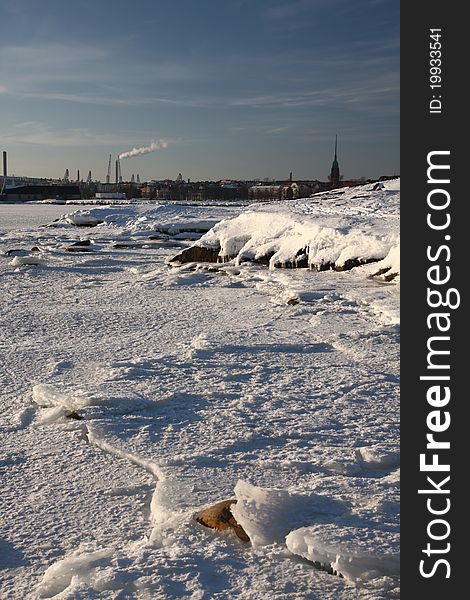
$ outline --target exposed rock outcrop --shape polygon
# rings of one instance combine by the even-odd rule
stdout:
[[[23,249],[8,249],[10,250],[6,250],[4,254],[7,256],[28,256],[29,254],[29,252],[27,250]]]
[[[181,264],[195,262],[222,262],[219,256],[220,248],[208,248],[201,246],[195,245],[183,250],[169,262],[177,262]]]
[[[381,277],[384,281],[388,282],[392,281],[398,276],[398,272],[393,272],[391,268],[392,267],[385,267],[372,274],[372,277]]]
[[[88,239],[84,240],[82,240],[75,242],[71,244],[66,249],[67,252],[91,252],[94,250],[91,246],[91,241]]]
[[[202,511],[196,515],[196,521],[207,527],[222,531],[229,529],[233,530],[239,539],[245,542],[249,542],[250,539],[242,527],[237,522],[233,516],[230,509],[231,505],[236,503],[237,499],[230,499],[218,503]]]
[[[273,263],[275,268],[309,268],[318,272],[327,270],[346,271],[358,266],[376,262],[383,260],[380,258],[372,258],[366,259],[354,258],[346,260],[343,265],[337,265],[333,262],[323,262],[309,265],[308,258],[309,247],[298,249],[295,258],[291,261]],[[220,247],[211,248],[195,245],[184,250],[174,257],[170,262],[182,264],[196,262],[228,262],[236,258],[236,256],[220,256]],[[242,257],[239,262],[251,262],[255,264],[269,265],[274,253],[270,252],[265,255],[254,258]]]

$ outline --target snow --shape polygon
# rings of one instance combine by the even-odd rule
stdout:
[[[26,256],[15,256],[10,264],[15,267],[19,267],[27,265],[43,265],[47,262],[39,256],[28,255]]]
[[[88,399],[73,395],[73,396],[60,391],[54,386],[46,384],[38,384],[33,387],[32,392],[32,399],[39,407],[62,407],[72,411],[80,409],[88,404]]]
[[[75,591],[79,591],[79,585],[85,582],[89,583],[90,568],[101,564],[105,564],[112,554],[111,550],[101,550],[89,553],[79,550],[66,558],[57,562],[47,569],[37,591],[38,598],[51,598],[56,597],[62,592],[67,589],[69,593]]]
[[[337,515],[347,510],[343,504],[328,497],[312,493],[295,494],[283,489],[270,489],[260,488],[243,481],[239,480],[234,488],[237,503],[232,510],[234,517],[247,533],[254,547],[279,543],[283,544],[287,535],[292,531],[298,529],[302,524],[314,522],[326,515]]]
[[[377,530],[371,527],[354,527],[349,525],[332,523],[322,524],[291,531],[287,536],[286,543],[292,553],[297,554],[314,562],[331,565],[332,569],[353,583],[381,577],[397,577],[399,572],[398,533],[386,537],[383,530]]]
[[[237,264],[246,260],[259,260],[268,256],[270,268],[295,261],[300,253],[305,252],[309,266],[318,269],[332,265],[339,269],[345,268],[346,262],[355,259],[363,261],[386,259],[383,266],[395,267],[397,263],[399,202],[399,191],[393,183],[376,189],[370,184],[357,188],[346,188],[341,194],[334,192],[316,194],[310,198],[259,205],[254,205],[237,217],[223,220],[200,239],[197,245],[218,250],[220,259],[235,258]]]
[[[240,599],[387,600],[399,597],[398,556],[399,498],[399,279],[386,280],[398,256],[398,182],[391,181],[374,190],[372,186],[337,191],[286,204],[243,206],[136,205],[87,207],[65,214],[63,205],[0,205],[0,276],[2,283],[2,408],[0,419],[3,453],[0,464],[4,520],[0,525],[0,596],[17,600],[25,598],[189,598]],[[290,257],[300,238],[321,241],[323,249],[341,261],[347,248],[382,248],[382,261],[345,270],[273,269],[236,258],[232,262],[171,266],[171,258],[200,234],[200,242],[229,229],[234,250],[257,253],[266,244]],[[229,532],[216,532],[197,523],[194,517],[201,509],[229,498],[238,499],[232,511],[252,540],[246,544]],[[71,253],[65,249],[78,240],[90,240],[93,253]],[[43,258],[44,264],[12,266],[12,260],[33,254]],[[274,223],[269,233],[247,228],[251,218],[266,222]],[[103,221],[88,229],[72,224],[89,219]]]
[[[114,229],[119,228],[122,236],[127,237],[131,235],[144,235],[148,233],[160,233],[173,236],[186,232],[203,234],[208,231],[223,218],[227,216],[234,216],[240,212],[240,207],[222,205],[213,207],[181,205],[174,204],[162,204],[150,207],[145,204],[106,206],[79,209],[69,213],[61,214],[59,218],[49,224],[55,227],[66,227],[70,225],[81,225],[110,227]],[[212,210],[217,216],[211,218],[207,216],[207,212]]]

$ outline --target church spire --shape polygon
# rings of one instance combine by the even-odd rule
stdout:
[[[340,179],[340,173],[339,166],[337,158],[337,136],[336,134],[335,141],[335,152],[330,174],[329,179],[332,185],[332,187],[336,187],[339,185]]]

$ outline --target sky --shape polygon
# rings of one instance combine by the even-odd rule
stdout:
[[[344,178],[372,178],[399,173],[399,0],[71,0],[2,0],[0,4],[0,149],[8,152],[9,174],[62,178],[67,167],[74,178],[78,169],[84,179],[91,169],[93,179],[105,180],[109,158],[154,143],[158,151],[121,160],[123,179],[138,173],[141,180],[183,177],[197,180],[287,178],[327,180],[333,158],[335,134],[338,138],[338,161]]]

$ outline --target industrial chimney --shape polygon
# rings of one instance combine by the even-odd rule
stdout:
[[[5,179],[6,181],[7,175],[7,152],[5,151],[3,151],[3,176]]]

